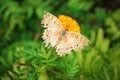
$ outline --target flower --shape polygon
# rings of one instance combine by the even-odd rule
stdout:
[[[65,29],[69,32],[72,31],[72,32],[76,32],[80,33],[80,27],[76,21],[77,20],[75,20],[68,16],[63,15],[59,15],[58,18],[62,24]]]

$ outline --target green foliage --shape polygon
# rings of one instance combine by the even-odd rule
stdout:
[[[120,7],[120,2],[119,0],[106,2],[107,1],[101,0],[62,0],[58,1],[50,0],[46,1],[42,0],[20,0],[22,1],[16,0],[1,0],[0,3],[0,66],[0,79],[3,80],[119,80],[120,78],[120,62],[119,64],[120,58],[120,49],[119,51],[120,45],[120,14],[120,9],[117,7]],[[71,54],[63,56],[63,57],[58,56],[55,50],[55,48],[46,48],[41,37],[43,30],[42,26],[41,26],[40,22],[43,17],[44,12],[50,12],[55,15],[57,15],[64,14],[73,17],[80,25],[81,33],[87,37],[90,41],[90,45],[81,51],[76,52],[72,52]]]
[[[91,45],[94,45],[94,47],[89,47],[85,52],[84,50],[81,54],[81,51],[78,55],[77,53],[78,62],[79,60],[80,69],[80,73],[83,77],[84,76],[85,79],[90,80],[91,78],[97,80],[102,80],[100,79],[107,80],[117,80],[119,79],[118,75],[120,74],[119,72],[120,64],[119,66],[119,61],[115,61],[115,59],[114,60],[113,57],[114,54],[114,58],[116,58],[116,60],[120,60],[119,58],[120,54],[120,51],[119,50],[116,51],[115,49],[111,48],[110,47],[110,40],[104,37],[103,29],[99,28],[101,29],[98,29],[98,32],[92,31],[91,36],[91,40],[90,38],[91,42],[92,40]],[[114,77],[110,77],[113,75],[114,75]],[[116,46],[117,48],[118,49],[118,46]],[[85,54],[82,53],[86,52],[85,53]],[[110,65],[107,65],[108,64]],[[118,70],[115,70],[116,69]]]
[[[107,32],[111,37],[112,35],[111,39],[114,40],[119,39],[120,37],[120,25],[119,21],[120,23],[120,18],[119,13],[120,15],[120,9],[117,10],[111,15],[106,18],[105,24],[107,27]]]

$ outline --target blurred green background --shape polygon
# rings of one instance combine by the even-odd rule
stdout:
[[[120,0],[57,0],[59,1],[51,0],[0,0],[0,79],[3,80],[120,80]],[[49,12],[57,16],[61,14],[65,15],[70,16],[76,20],[80,24],[81,32],[84,35],[90,40],[90,42],[89,46],[84,49],[83,51],[73,52],[72,54],[61,57],[57,56],[54,48],[45,48],[42,40],[41,37],[43,30],[43,29],[40,23],[43,16],[44,12]]]

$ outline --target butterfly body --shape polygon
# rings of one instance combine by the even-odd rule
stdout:
[[[89,41],[86,37],[79,33],[73,32],[71,31],[69,32],[65,30],[62,24],[58,19],[58,18],[53,15],[49,13],[46,13],[44,16],[44,18],[41,23],[42,25],[43,23],[43,27],[46,28],[44,31],[42,38],[43,38],[44,42],[46,45],[47,47],[50,42],[51,47],[55,47],[56,48],[56,52],[59,53],[57,54],[61,56],[66,54],[70,54],[72,50],[75,51],[76,51],[83,48],[84,46],[88,45]]]

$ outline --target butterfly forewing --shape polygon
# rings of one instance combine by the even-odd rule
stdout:
[[[44,18],[41,23],[43,26],[43,27],[47,28],[44,30],[43,36],[42,37],[46,45],[46,46],[50,43],[53,48],[57,43],[59,39],[60,35],[61,36],[63,29],[63,27],[61,23],[58,19],[56,19],[58,18],[53,15],[49,13],[46,13],[44,16]]]
[[[52,29],[63,30],[63,27],[61,23],[57,18],[57,17],[49,13],[46,13],[44,16],[43,21],[42,19],[41,24],[44,26],[42,27],[48,28],[54,30]]]

